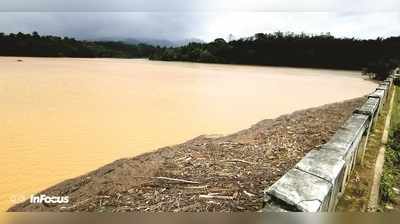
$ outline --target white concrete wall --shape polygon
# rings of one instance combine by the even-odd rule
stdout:
[[[295,167],[290,170],[275,183],[265,191],[265,203],[264,212],[287,211],[320,212],[321,211],[334,211],[337,203],[344,191],[350,176],[356,164],[362,163],[365,152],[366,143],[369,137],[369,133],[387,100],[389,94],[388,93],[393,82],[393,77],[391,76],[381,83],[375,91],[369,95],[367,101],[359,108],[355,110],[353,114],[335,134],[331,139],[318,150],[310,151]]]

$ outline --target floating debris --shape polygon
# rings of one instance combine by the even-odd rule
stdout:
[[[326,142],[347,119],[352,114],[353,110],[364,102],[365,97],[339,103],[331,104],[320,107],[300,111],[271,120],[264,120],[254,125],[250,128],[228,136],[201,136],[179,145],[164,148],[132,158],[118,160],[88,174],[59,184],[43,192],[49,195],[69,195],[70,203],[66,205],[56,205],[48,207],[27,202],[15,206],[9,211],[77,211],[100,212],[106,211],[115,212],[138,211],[154,212],[159,211],[190,212],[213,211],[225,212],[240,211],[257,211],[262,208],[265,188],[271,185],[290,169],[308,152]]]

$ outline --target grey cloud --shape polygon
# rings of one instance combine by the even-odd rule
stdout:
[[[201,26],[206,25],[201,23],[204,18],[185,13],[164,13],[154,12],[150,13],[146,12],[125,13],[107,12],[109,13],[98,12],[94,13],[72,12],[45,13],[33,12],[4,12],[0,14],[0,32],[29,32],[36,31],[45,34],[64,36],[71,36],[83,39],[88,39],[110,37],[124,38],[135,37],[144,38],[179,39],[192,37],[189,35],[193,29],[201,29]]]
[[[400,35],[400,24],[399,13],[395,12],[348,13],[343,16],[343,13],[321,12],[301,12],[295,13],[291,12],[265,13],[244,12],[212,16],[208,17],[211,21],[208,22],[207,33],[212,33],[217,36],[223,36],[232,33],[236,36],[248,36],[258,32],[292,31],[297,33],[301,32],[312,33],[331,32],[334,36],[345,37],[368,38],[384,37]]]
[[[196,0],[105,0],[33,0],[29,1],[25,0],[2,0],[0,3],[0,10],[3,11],[136,11],[203,11],[225,10],[240,11],[291,11],[293,12],[304,11],[393,11],[400,10],[400,2],[397,0],[351,0],[302,0],[300,1],[286,0]]]
[[[161,0],[132,0],[83,0],[35,0],[31,1],[21,0],[4,0],[0,2],[0,7],[1,11],[45,11],[49,12],[56,11],[97,11],[132,11],[136,12],[145,11],[179,11],[194,10],[202,7],[202,1],[198,0],[189,1],[185,0],[171,0],[167,1]]]
[[[258,32],[288,31],[313,33],[330,32],[337,36],[341,36],[361,38],[374,38],[382,36],[400,35],[400,19],[399,12],[393,11],[399,5],[398,1],[388,0],[380,0],[379,4],[371,0],[355,0],[351,1],[337,0],[310,0],[287,3],[287,0],[282,1],[246,0],[195,0],[191,1],[177,0],[146,0],[135,1],[121,0],[108,1],[100,0],[79,1],[75,0],[66,1],[48,0],[24,1],[20,0],[8,1],[1,0],[0,5],[1,10],[18,6],[21,9],[40,9],[46,12],[0,12],[0,32],[28,32],[37,31],[42,34],[48,34],[62,36],[70,36],[82,39],[87,39],[111,37],[122,38],[151,38],[175,40],[189,38],[199,38],[209,41],[218,37],[227,37],[230,33],[237,37],[246,37]],[[73,9],[92,9],[100,12],[73,12]],[[127,4],[125,8],[126,12],[116,12],[123,4]],[[128,12],[131,6],[135,6],[136,11]],[[320,11],[316,9],[331,9],[332,11]],[[47,12],[57,9],[64,12]],[[109,11],[103,13],[100,9],[108,9]],[[383,10],[390,6],[392,11]],[[355,8],[360,10],[355,12],[350,10]],[[369,7],[375,9],[368,11]]]

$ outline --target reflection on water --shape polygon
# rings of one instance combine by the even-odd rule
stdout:
[[[10,198],[21,198],[65,179],[82,174],[121,157],[130,157],[162,146],[179,143],[201,134],[222,133],[231,133],[247,127],[260,120],[273,117],[296,110],[357,97],[370,92],[376,86],[371,82],[362,80],[358,72],[247,66],[198,64],[190,63],[155,62],[144,60],[103,59],[64,59],[22,58],[23,62],[17,62],[17,58],[4,58],[0,59],[0,163],[2,167],[0,182],[0,210],[4,210],[11,205]]]

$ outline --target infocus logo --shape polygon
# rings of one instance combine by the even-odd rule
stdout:
[[[58,204],[69,203],[69,197],[67,196],[59,197],[61,196],[51,196],[43,195],[37,196],[31,195],[30,199],[30,203],[35,204],[44,203],[42,202],[49,204]]]

